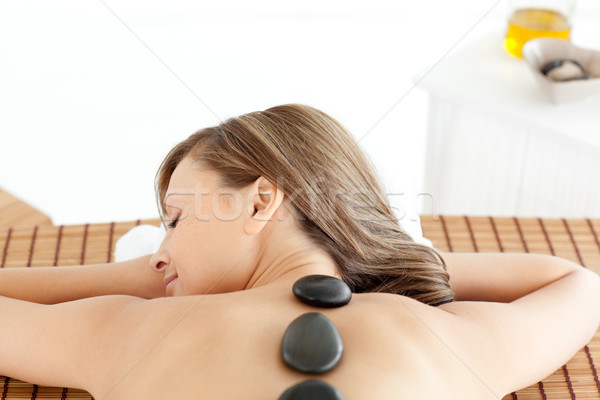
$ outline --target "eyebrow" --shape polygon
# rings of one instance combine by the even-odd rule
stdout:
[[[170,214],[168,210],[171,208],[174,208],[178,210],[183,210],[184,205],[181,201],[177,196],[193,195],[193,193],[185,192],[178,192],[172,191],[174,192],[167,192],[164,197],[162,203],[164,206],[163,212],[165,217]]]
[[[170,204],[165,202],[165,211],[168,212],[170,212],[167,210],[171,209],[175,209],[179,210],[182,208],[180,207],[175,206],[177,205]]]
[[[194,195],[195,193],[195,191],[191,189],[182,189],[179,191],[166,192],[164,196],[165,202],[169,197],[176,196],[185,196]]]
[[[168,218],[173,211],[171,210],[174,208],[178,208],[176,207],[165,200],[163,204],[163,216],[166,218]]]
[[[176,203],[177,201],[177,200],[172,198],[174,197],[172,196],[177,195],[181,193],[173,192],[166,192],[163,198],[163,204],[165,208],[169,207],[173,207],[174,206],[168,203],[175,201]]]

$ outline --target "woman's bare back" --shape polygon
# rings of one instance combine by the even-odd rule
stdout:
[[[491,291],[483,301],[458,301],[432,307],[403,296],[388,294],[355,294],[349,305],[336,309],[319,309],[303,305],[293,296],[291,288],[298,276],[279,279],[260,287],[218,295],[163,297],[147,300],[130,295],[104,295],[47,305],[1,296],[0,303],[4,318],[0,338],[0,374],[41,385],[80,388],[89,391],[98,400],[138,399],[235,398],[276,398],[291,385],[309,378],[322,379],[338,387],[347,399],[372,398],[501,399],[503,395],[535,383],[549,375],[566,362],[594,336],[600,319],[600,278],[592,272],[557,258],[493,255],[447,257],[459,294],[482,299],[485,290]],[[289,323],[302,314],[317,310],[328,316],[339,329],[345,345],[345,352],[339,365],[329,373],[314,377],[296,373],[283,364],[280,352],[282,337]],[[60,269],[47,269],[56,272],[22,295],[25,300],[51,287],[68,290],[69,286],[54,285],[67,277]],[[110,281],[136,280],[119,272],[122,265],[112,271],[101,267],[78,268],[100,278],[106,273]],[[494,287],[476,285],[489,275],[488,268],[503,288],[514,290],[495,303]],[[524,266],[532,270],[531,279],[511,279],[507,272]],[[15,275],[6,269],[2,282],[30,284],[36,280],[11,279]],[[70,283],[92,279],[74,273],[78,278]],[[38,276],[32,268],[26,276]]]
[[[455,399],[499,399],[501,394],[494,394],[473,368],[459,359],[457,345],[444,339],[448,334],[440,331],[445,319],[431,320],[449,313],[404,297],[386,294],[355,294],[349,305],[335,309],[319,309],[302,304],[295,299],[290,291],[275,286],[222,295],[194,296],[133,302],[127,318],[121,319],[122,327],[114,327],[121,335],[112,338],[117,350],[97,371],[110,371],[95,382],[92,394],[97,400],[174,399],[277,399],[286,388],[307,379],[322,379],[336,386],[348,400],[372,398],[387,399],[418,398]],[[289,323],[302,314],[315,311],[323,313],[333,321],[341,334],[345,347],[342,359],[338,366],[326,374],[312,375],[297,373],[283,363],[280,350],[283,334]]]

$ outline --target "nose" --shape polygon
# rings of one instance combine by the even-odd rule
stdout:
[[[161,273],[165,272],[166,268],[169,264],[171,260],[170,259],[168,251],[168,247],[167,238],[165,238],[162,242],[158,250],[154,253],[150,259],[150,265],[152,269],[156,272],[161,272]]]

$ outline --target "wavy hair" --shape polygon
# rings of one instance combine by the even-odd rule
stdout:
[[[455,300],[444,260],[435,249],[417,243],[399,226],[372,165],[353,138],[340,123],[322,111],[306,105],[287,104],[230,118],[218,125],[200,130],[175,146],[160,165],[155,182],[158,206],[163,216],[165,196],[172,173],[183,158],[189,155],[203,167],[219,173],[224,187],[240,188],[250,184],[262,176],[278,186],[286,194],[303,231],[330,254],[336,264],[343,279],[355,293],[382,292],[404,295],[434,307]]]

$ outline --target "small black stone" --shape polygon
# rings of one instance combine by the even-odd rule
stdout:
[[[301,372],[310,373],[322,373],[330,370],[336,366],[342,357],[343,351],[343,343],[340,335],[334,324],[324,315],[320,313],[307,313],[302,315],[290,323],[285,332],[282,343],[282,354],[284,362],[291,367]]]
[[[352,297],[352,293],[348,285],[340,279],[325,275],[310,275],[302,278],[295,282],[293,288],[293,292],[298,299],[303,302],[312,306],[327,308],[340,307],[349,303]]]
[[[561,59],[556,59],[548,62],[541,67],[540,70],[542,74],[547,75],[549,71],[550,71],[555,68],[560,67],[562,66],[565,60]]]
[[[546,63],[540,68],[541,72],[545,75],[547,75],[552,69],[557,68],[562,66],[567,62],[573,63],[583,71],[585,70],[581,64],[577,61],[573,59],[556,59],[550,61]]]
[[[317,380],[308,380],[295,385],[286,390],[279,398],[279,400],[345,400],[345,398],[337,388],[325,382]]]

